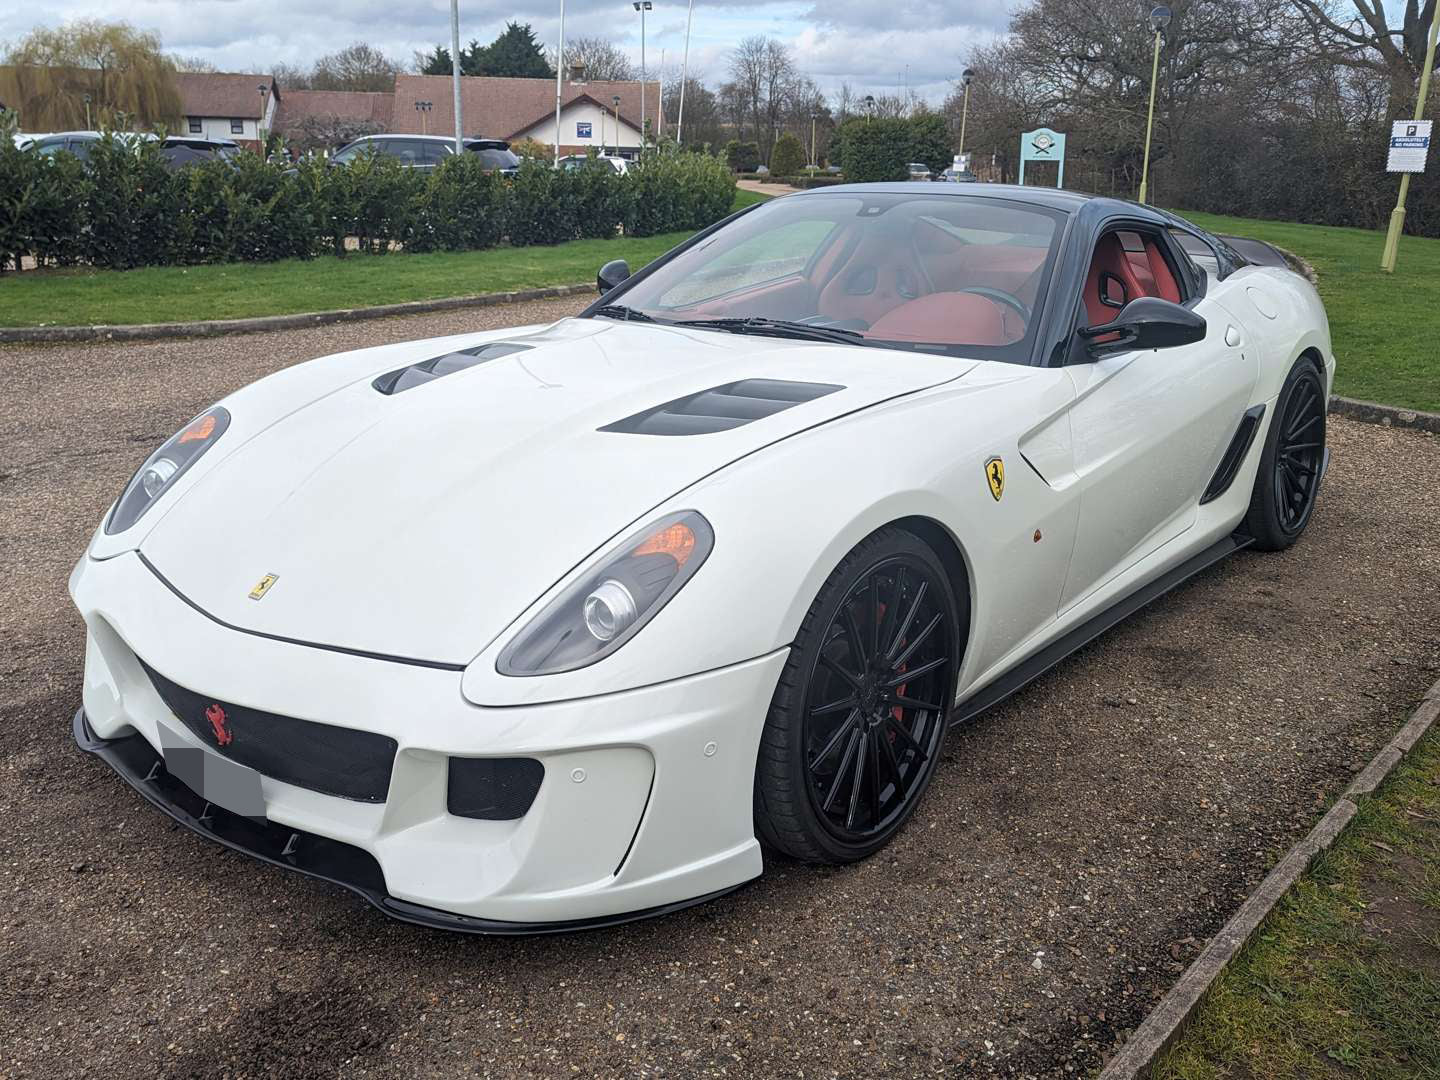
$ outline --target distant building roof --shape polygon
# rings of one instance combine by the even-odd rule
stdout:
[[[548,79],[500,77],[461,77],[462,124],[466,135],[507,138],[516,138],[548,115],[555,115],[555,81]],[[428,100],[433,104],[423,123],[429,132],[445,133],[454,131],[453,93],[451,76],[397,75],[390,131],[415,132],[422,126],[414,102]],[[619,113],[622,119],[639,128],[641,108],[641,82],[637,81],[564,82],[562,89],[562,105],[587,96],[609,110],[613,97],[620,97]],[[660,86],[658,80],[646,83],[646,114],[654,128],[659,126]]]
[[[284,93],[277,110],[276,129],[286,131],[296,128],[304,118],[312,116],[333,117],[342,120],[372,123],[386,130],[391,128],[395,93],[389,92],[290,90]]]
[[[175,75],[185,116],[261,119],[264,100],[258,89],[260,85],[267,85],[278,103],[282,100],[280,89],[269,74],[182,72]]]

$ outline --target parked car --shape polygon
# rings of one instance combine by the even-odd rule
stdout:
[[[938,179],[945,182],[968,183],[976,182],[978,179],[974,173],[967,170],[959,170],[952,166],[946,168]]]
[[[396,157],[405,167],[432,170],[454,151],[454,139],[446,135],[380,134],[361,137],[341,148],[329,158],[332,164],[346,164],[366,151]],[[478,154],[487,169],[513,175],[521,163],[506,140],[469,137],[463,140],[466,151]]]
[[[215,159],[231,160],[245,151],[234,140],[219,140],[185,136],[181,137],[172,136],[164,139],[159,152],[171,169]]]
[[[142,142],[160,142],[159,152],[167,167],[172,169],[215,158],[228,159],[242,152],[240,146],[232,140],[218,140],[187,136],[168,136],[163,139],[153,133],[115,132],[115,138],[136,146]],[[83,161],[87,159],[92,146],[103,138],[103,133],[96,131],[72,131],[25,136],[28,142],[20,147],[48,156],[67,151]]]
[[[819,863],[851,863],[881,850],[910,819],[946,754],[946,730],[998,702],[1135,610],[1232,552],[1289,549],[1307,529],[1327,465],[1326,407],[1335,365],[1324,307],[1313,285],[1261,244],[1225,241],[1152,206],[1036,187],[894,183],[843,186],[765,201],[633,274],[620,259],[600,268],[596,302],[560,322],[358,349],[281,370],[202,411],[143,461],[91,537],[68,584],[89,632],[75,738],[156,806],[209,840],[350,888],[389,915],[433,927],[510,934],[612,924],[707,900],[759,875],[773,852]],[[866,880],[902,890],[905,874],[885,866]],[[102,825],[77,816],[80,846],[95,843]],[[793,872],[786,888],[795,907],[813,906]],[[153,888],[188,887],[191,866]]]
[[[557,167],[567,170],[583,168],[591,159],[589,155],[569,155],[559,159]],[[628,171],[629,162],[623,158],[614,156],[602,155],[592,159],[596,161],[608,164],[616,174],[623,175]]]
[[[913,181],[930,181],[933,175],[929,167],[923,163],[909,163],[908,170],[909,179]]]

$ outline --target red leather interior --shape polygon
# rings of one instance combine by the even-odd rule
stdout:
[[[1124,296],[1122,304],[1141,296],[1153,296],[1179,303],[1182,297],[1170,267],[1153,239],[1131,234],[1131,246],[1143,246],[1143,250],[1127,251],[1119,233],[1111,232],[1100,239],[1093,256],[1083,293],[1090,327],[1113,322],[1121,309],[1102,303],[1102,275],[1110,273],[1124,285]]]
[[[1024,322],[1014,309],[981,295],[970,293],[933,293],[900,305],[873,322],[866,336],[884,340],[929,342],[956,345],[1009,345],[1021,340],[1025,332]]]

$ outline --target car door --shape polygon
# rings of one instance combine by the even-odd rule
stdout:
[[[1073,354],[1067,369],[1076,389],[1071,419],[1075,466],[1081,488],[1081,505],[1075,545],[1060,605],[1062,614],[1119,574],[1183,534],[1195,521],[1200,497],[1218,459],[1249,404],[1259,370],[1258,357],[1237,320],[1218,303],[1203,295],[1186,295],[1201,278],[1179,272],[1180,250],[1163,230],[1140,222],[1123,222],[1104,229],[1095,243],[1076,316],[1077,324],[1093,326],[1113,320],[1128,301],[1147,295],[1182,303],[1207,320],[1203,341],[1157,350],[1113,352],[1094,358]]]

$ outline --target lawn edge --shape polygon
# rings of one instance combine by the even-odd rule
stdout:
[[[1385,426],[1415,429],[1440,434],[1440,414],[1396,406],[1391,406],[1363,400],[1332,396],[1329,405],[1329,412],[1357,421]]]
[[[1260,925],[1319,855],[1331,846],[1359,809],[1356,800],[1371,795],[1440,717],[1440,680],[1426,691],[1408,720],[1361,772],[1314,828],[1288,851],[1148,1015],[1099,1074],[1099,1080],[1136,1080],[1149,1075],[1153,1066],[1176,1042],[1222,971],[1232,962]]]
[[[128,340],[155,340],[185,337],[203,337],[295,329],[331,323],[382,318],[456,309],[483,307],[593,293],[596,287],[593,283],[579,283],[457,297],[439,298],[365,307],[292,314],[194,322],[30,327],[0,327],[0,343],[29,343]]]

